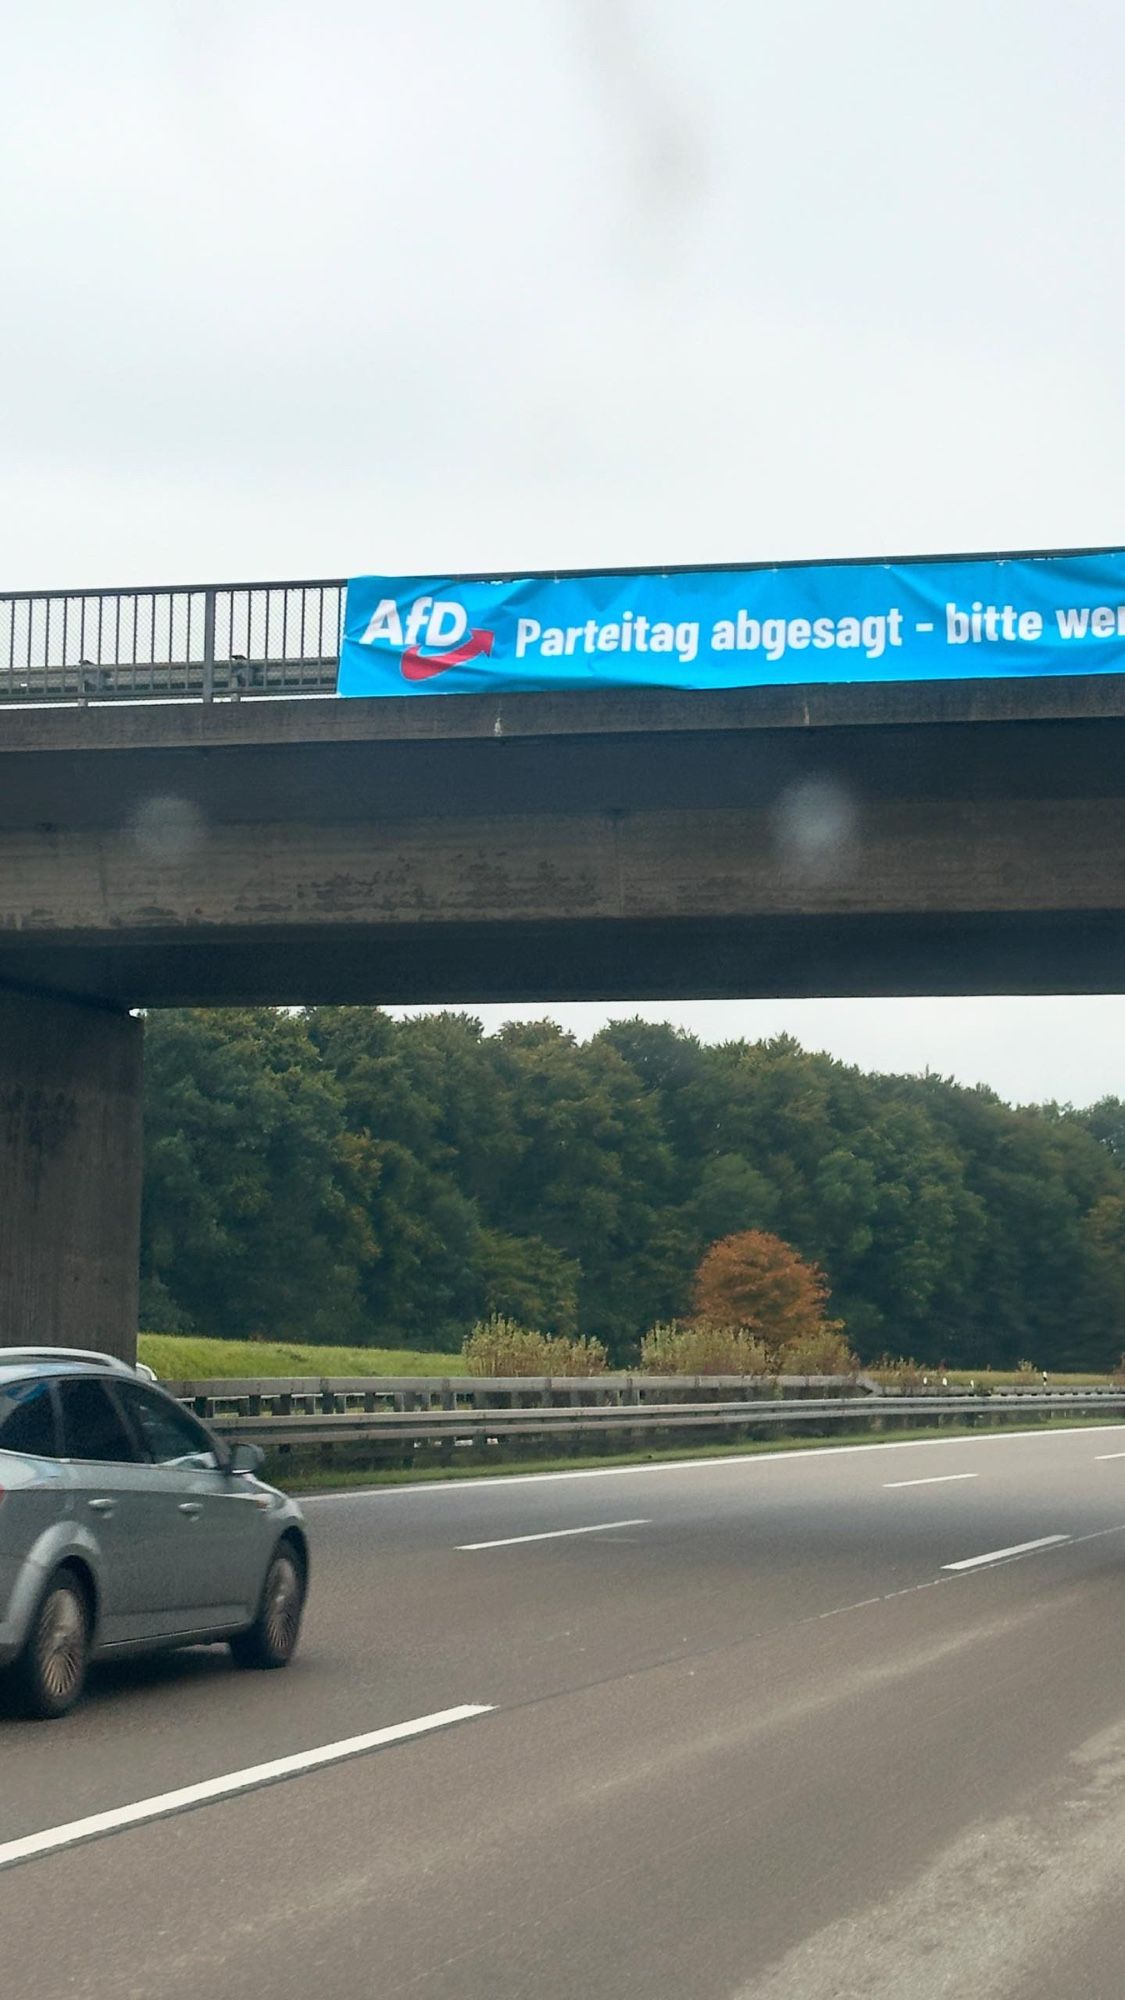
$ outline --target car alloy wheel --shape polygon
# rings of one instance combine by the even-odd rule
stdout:
[[[295,1646],[299,1631],[303,1599],[303,1583],[296,1561],[287,1550],[281,1550],[275,1558],[268,1573],[263,1610],[263,1622],[266,1639],[271,1652],[281,1659],[287,1658]]]
[[[250,1627],[230,1640],[231,1653],[237,1664],[251,1668],[280,1668],[287,1665],[297,1646],[306,1594],[307,1578],[301,1555],[286,1539],[276,1546],[269,1564],[256,1618]]]
[[[45,1692],[52,1704],[68,1703],[75,1697],[84,1675],[87,1646],[87,1624],[85,1607],[76,1587],[68,1580],[61,1580],[49,1590],[40,1611],[34,1639],[37,1671]]]

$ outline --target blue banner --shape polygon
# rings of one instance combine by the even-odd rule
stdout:
[[[348,582],[338,692],[345,696],[475,693],[601,686],[715,689],[787,684],[908,681],[1125,672],[1125,550],[1090,553],[796,565],[762,569],[592,574],[500,580],[362,577]]]

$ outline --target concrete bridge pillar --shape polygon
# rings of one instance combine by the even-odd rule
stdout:
[[[0,1343],[95,1347],[134,1361],[136,1353],[142,1153],[142,1023],[125,1012],[0,990]]]

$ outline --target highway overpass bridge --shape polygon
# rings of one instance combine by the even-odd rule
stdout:
[[[133,1345],[140,1174],[141,1025],[130,1009],[225,1002],[402,1002],[1125,990],[1125,676],[753,690],[722,694],[623,691],[350,701],[331,699],[340,586],[309,585],[288,627],[293,587],[257,587],[265,610],[232,591],[149,593],[151,607],[104,637],[105,599],[0,599],[0,1327],[5,1337]]]

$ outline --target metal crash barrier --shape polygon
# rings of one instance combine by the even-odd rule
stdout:
[[[376,1443],[406,1451],[430,1444],[627,1433],[638,1437],[700,1428],[730,1431],[872,1422],[907,1427],[958,1417],[1044,1416],[1096,1412],[1125,1415],[1125,1389],[1021,1390],[978,1394],[956,1390],[914,1394],[882,1391],[870,1378],[783,1378],[780,1382],[741,1377],[443,1378],[422,1377],[180,1382],[164,1386],[222,1433],[257,1439],[268,1446]]]

